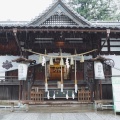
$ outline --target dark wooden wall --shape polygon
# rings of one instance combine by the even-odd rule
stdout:
[[[84,67],[84,63],[77,62],[77,70],[76,74],[78,82],[78,86],[79,88],[84,84],[85,84],[86,87],[87,85],[88,84],[83,82],[87,81],[93,82],[94,77],[93,68],[93,63],[92,63],[86,67]],[[37,65],[29,67],[28,72],[28,77],[29,75],[28,79],[33,78],[36,82],[33,84],[39,86],[39,87],[43,87],[44,89],[45,72],[45,68],[40,65]],[[7,85],[0,86],[0,99],[7,99],[11,100],[15,99],[17,100],[18,98],[19,88],[16,84],[16,87],[14,84],[10,86],[9,84]],[[106,77],[105,81],[103,81],[103,82],[107,83],[105,84],[102,83],[102,99],[112,99],[112,86],[111,84],[107,84],[108,83],[107,82],[111,80],[107,78],[109,78],[110,77]],[[64,80],[64,86],[74,88],[75,73],[75,69],[73,65],[70,69],[69,78],[69,79]],[[111,68],[108,66],[104,65],[104,69],[105,75],[111,75]],[[14,71],[10,71],[5,74],[8,76],[18,76],[17,70],[12,70]],[[57,81],[59,80],[55,79],[57,80],[50,80],[48,78],[49,86],[50,87],[52,88],[55,81],[57,86]],[[88,67],[87,71],[84,73],[85,68],[86,68]],[[85,76],[86,74],[87,78]],[[51,86],[50,85],[51,83]]]
[[[112,84],[103,84],[102,87],[102,99],[112,99],[113,98],[112,91]]]
[[[0,85],[0,100],[18,100],[19,98],[19,86],[15,85],[17,86],[13,85]]]
[[[1,85],[0,88],[0,100],[18,100],[19,98],[19,86],[15,85],[17,86],[13,85],[9,86],[10,85]],[[102,99],[112,99],[113,98],[112,91],[112,85],[111,84],[107,85],[109,84],[106,84],[102,85]]]

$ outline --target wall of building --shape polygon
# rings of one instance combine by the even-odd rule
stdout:
[[[5,76],[5,72],[8,71],[13,70],[18,68],[18,64],[16,62],[12,62],[12,60],[14,60],[18,58],[18,56],[9,56],[5,55],[7,56],[0,56],[0,81],[3,80],[4,80]]]
[[[19,98],[19,86],[15,85],[0,85],[0,100],[18,100]]]
[[[3,100],[1,99],[5,100],[3,99],[8,100],[15,100],[13,99],[17,100],[18,99],[19,91],[19,86],[17,85],[0,85],[0,99]],[[5,71],[17,69],[18,68],[18,64],[14,62],[14,63],[12,62],[13,67],[12,67],[8,69],[3,68],[2,65],[3,67],[3,62],[5,63],[7,59],[10,63],[13,59],[19,58],[16,56],[0,56],[0,75],[4,76],[5,72]],[[112,68],[112,75],[120,75],[120,56],[110,55],[109,56],[105,56],[106,58],[110,58],[114,60],[115,64],[115,66],[116,67]],[[112,85],[110,84],[103,84],[102,87],[102,98],[105,99],[112,99]],[[34,56],[33,54],[32,58],[36,60],[38,64],[38,60],[39,56]]]

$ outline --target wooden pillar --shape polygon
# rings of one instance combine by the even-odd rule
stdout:
[[[47,67],[46,66],[47,64],[45,59],[45,89],[46,93],[48,90],[48,86],[47,75]],[[46,48],[45,50],[45,54],[47,54]]]
[[[46,61],[45,63],[45,83],[47,83],[47,72],[46,69],[47,71],[46,66]]]
[[[77,87],[77,76],[76,75],[77,74],[76,59],[75,59],[75,64],[74,65],[75,65],[75,91],[77,93],[78,87]],[[75,54],[77,54],[77,52],[75,48]],[[76,88],[77,87],[77,88]],[[77,89],[77,90],[76,90]]]
[[[22,83],[23,83],[22,88],[22,100],[26,100],[26,81],[23,80]]]
[[[22,98],[22,81],[20,79],[19,84],[19,100],[23,99]]]
[[[90,88],[91,92],[90,90],[91,94],[91,102],[95,101],[94,100],[94,90],[93,89],[94,85],[95,84],[91,83],[91,90]]]
[[[28,80],[27,85],[28,86],[27,89],[27,97],[28,95],[27,99],[30,100],[30,91],[31,93],[30,86],[30,80]]]
[[[87,78],[87,64],[85,60],[84,63],[84,82]]]
[[[95,79],[95,72],[94,72],[94,94],[95,95],[94,98],[95,98],[95,100],[97,100],[100,99],[100,96],[99,96],[99,79]],[[96,58],[97,56],[99,54],[96,52],[93,53],[93,58]],[[93,66],[93,71],[95,71]],[[94,47],[94,46],[93,46]],[[93,63],[94,64],[94,63]],[[94,66],[94,65],[93,65]]]
[[[102,99],[102,83],[100,79],[100,99]]]
[[[95,100],[99,100],[100,99],[100,95],[99,92],[100,94],[99,87],[99,80],[97,80],[99,79],[95,80]]]
[[[76,59],[75,61],[75,84],[77,84],[77,80],[76,73]]]

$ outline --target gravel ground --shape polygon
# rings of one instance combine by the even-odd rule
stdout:
[[[120,120],[120,115],[115,115],[113,111],[114,110],[110,110],[96,111],[94,110],[94,106],[92,105],[80,105],[60,106],[49,106],[35,105],[31,105],[29,110],[27,113],[24,108],[15,108],[15,110],[14,112],[10,112],[10,108],[0,108],[0,120]]]

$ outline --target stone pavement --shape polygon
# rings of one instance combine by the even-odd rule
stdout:
[[[20,109],[16,108],[14,112],[10,112],[10,110],[8,107],[7,109],[3,108],[0,109],[0,120],[120,120],[120,115],[115,115],[113,111],[111,110],[110,112],[109,110],[97,111],[93,110],[90,106],[59,106],[31,106],[29,111],[27,112],[22,109]]]

